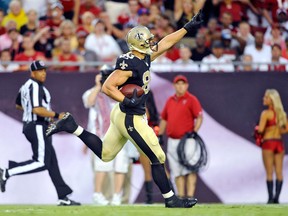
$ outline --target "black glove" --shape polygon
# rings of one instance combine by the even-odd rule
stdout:
[[[188,32],[193,30],[194,27],[199,25],[203,22],[202,15],[202,10],[200,10],[190,21],[185,24],[183,28]]]
[[[161,146],[164,144],[164,140],[163,135],[158,135],[158,141]]]
[[[137,91],[138,90],[134,89],[133,94],[134,95],[130,98],[125,97],[122,103],[126,106],[131,107],[135,107],[140,104],[144,102],[144,98],[145,94],[144,94],[139,97],[137,95]]]

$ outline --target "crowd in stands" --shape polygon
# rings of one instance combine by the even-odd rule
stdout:
[[[89,71],[97,69],[95,62],[99,62],[99,66],[105,63],[113,65],[119,55],[128,51],[125,36],[130,29],[137,25],[147,26],[155,36],[155,40],[159,40],[168,34],[180,28],[198,12],[194,10],[194,0],[121,0],[115,1],[93,0],[0,0],[0,72],[27,71],[27,64],[20,62],[29,62],[33,60],[45,60],[51,65],[50,69],[66,72],[75,71]],[[288,60],[288,0],[206,0],[203,12],[203,24],[185,36],[183,40],[160,57],[152,65],[152,70],[158,72],[180,71],[185,72],[224,72],[247,71],[287,71]],[[79,67],[82,63],[86,67]]]

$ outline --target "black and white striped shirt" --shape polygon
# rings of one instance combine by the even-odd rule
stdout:
[[[48,121],[48,118],[42,117],[32,113],[33,108],[39,107],[43,107],[47,109],[47,110],[51,110],[50,101],[51,101],[51,97],[49,91],[44,87],[42,83],[32,78],[30,78],[20,89],[18,95],[17,94],[16,104],[22,106],[23,110],[23,119],[22,117],[23,122],[29,122],[33,121],[38,122],[43,122]]]

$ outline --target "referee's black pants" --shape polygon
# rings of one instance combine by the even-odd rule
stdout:
[[[27,161],[18,163],[13,161],[9,161],[9,165],[8,172],[10,176],[28,174],[37,172],[42,171],[47,169],[58,194],[58,198],[61,199],[63,198],[72,192],[71,188],[65,183],[62,177],[60,172],[56,155],[54,149],[52,145],[52,138],[45,135],[45,132],[48,126],[48,123],[41,123],[31,122],[29,123],[25,123],[23,127],[23,132],[25,136],[31,144],[33,153],[32,160]]]

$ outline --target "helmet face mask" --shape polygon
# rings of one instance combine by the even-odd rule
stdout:
[[[130,50],[135,50],[141,53],[150,55],[158,50],[158,43],[153,41],[154,37],[154,35],[150,32],[148,28],[143,26],[137,26],[133,28],[128,32],[126,40]]]

